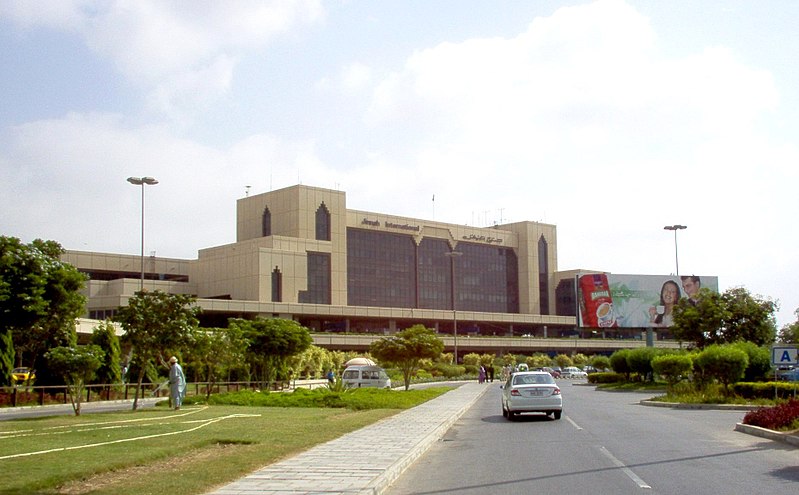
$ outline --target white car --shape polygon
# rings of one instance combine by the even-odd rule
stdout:
[[[561,391],[550,373],[542,371],[514,372],[502,387],[502,412],[504,417],[511,421],[520,413],[538,412],[553,416],[556,420],[561,418],[563,407]]]
[[[587,373],[584,371],[576,367],[564,367],[561,372],[561,377],[564,378],[572,378],[572,379],[576,378],[578,379],[583,378],[587,378]]]

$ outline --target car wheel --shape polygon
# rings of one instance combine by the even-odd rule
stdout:
[[[508,416],[508,412],[504,406],[502,406],[502,413],[503,417],[507,418]]]
[[[557,420],[561,419],[562,411],[554,411],[554,419]]]

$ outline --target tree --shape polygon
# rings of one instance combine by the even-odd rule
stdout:
[[[743,341],[733,343],[731,347],[741,350],[747,354],[748,360],[748,364],[744,373],[743,380],[748,382],[766,379],[772,367],[771,360],[771,354],[769,349],[765,347],[759,346],[752,342]]]
[[[698,299],[694,305],[688,298],[683,298],[678,301],[673,313],[673,325],[671,329],[676,339],[682,342],[689,342],[699,349],[702,349],[708,345],[718,341],[719,332],[727,316],[727,312],[720,294],[703,287],[699,292]]]
[[[565,354],[562,353],[555,356],[553,360],[557,365],[562,368],[572,366],[573,362],[572,358]]]
[[[80,416],[81,408],[81,402],[86,383],[93,378],[96,370],[101,366],[103,353],[101,348],[95,345],[77,347],[57,347],[50,350],[45,357],[52,372],[62,377],[67,386],[68,394],[76,416]]]
[[[116,328],[110,321],[106,321],[94,328],[91,338],[91,343],[97,346],[103,351],[100,365],[95,374],[95,381],[106,385],[105,389],[106,395],[110,394],[111,384],[116,384],[121,382],[121,352],[119,340],[116,334]]]
[[[312,339],[307,328],[292,320],[277,318],[257,318],[253,320],[237,319],[231,320],[229,326],[239,330],[247,342],[247,358],[263,387],[275,381],[280,377],[287,378],[288,372],[287,362],[289,358],[306,350],[312,343]]]
[[[744,351],[728,345],[724,346],[716,344],[707,347],[697,357],[695,363],[701,368],[703,375],[707,378],[714,378],[724,385],[725,392],[728,392],[728,387],[730,383],[735,383],[743,377],[748,363],[748,356]]]
[[[695,304],[686,298],[680,299],[674,312],[674,323],[672,331],[678,340],[693,343],[697,348],[702,349],[711,344],[721,344],[739,341],[750,341],[760,346],[773,342],[776,334],[776,325],[774,316],[777,306],[772,300],[752,295],[744,288],[739,287],[729,289],[722,294],[701,288],[698,300]]]
[[[629,380],[631,370],[628,363],[627,357],[630,351],[629,349],[621,349],[614,352],[610,357],[610,365],[614,372],[624,374],[627,380]]]
[[[641,380],[645,381],[652,378],[652,359],[658,354],[658,350],[652,347],[643,347],[634,349],[628,351],[626,355],[627,366],[630,372],[637,373]]]
[[[38,239],[29,244],[24,244],[17,238],[0,236],[0,380],[8,375],[8,354],[18,364],[37,369],[37,382],[48,383],[46,363],[42,361],[43,354],[47,349],[61,345],[74,345],[76,340],[75,331],[75,320],[84,310],[85,298],[80,292],[87,278],[74,267],[59,260],[64,251],[56,241],[45,241]]]
[[[795,344],[799,343],[799,308],[794,311],[794,314],[797,319],[797,321],[786,325],[781,328],[778,335],[778,341],[782,343],[789,344]]]
[[[476,353],[469,353],[462,356],[462,364],[465,366],[470,366],[479,367],[480,363],[480,355]]]
[[[595,355],[590,359],[589,364],[598,370],[605,370],[611,368],[610,359],[608,356],[600,355]]]
[[[693,363],[691,357],[687,354],[668,354],[656,356],[652,359],[651,365],[654,372],[664,378],[667,382],[668,391],[672,391],[675,385],[686,376],[690,373],[693,368]]]
[[[195,298],[191,296],[178,294],[170,294],[160,291],[148,292],[139,290],[128,302],[128,306],[121,307],[115,316],[115,321],[121,323],[125,332],[122,341],[131,347],[133,355],[133,361],[138,371],[136,391],[136,396],[133,403],[133,410],[137,409],[139,393],[147,369],[159,363],[165,366],[171,354],[177,354],[191,342],[191,337],[198,327],[198,315],[201,309],[193,305]]]
[[[14,352],[13,341],[10,330],[6,332],[0,331],[0,386],[4,386],[10,384],[10,375],[14,365]]]
[[[774,342],[776,334],[776,322],[774,314],[778,307],[774,301],[755,295],[750,294],[747,290],[741,287],[737,287],[726,290],[722,296],[728,314],[722,329],[723,342],[730,343],[738,341],[745,341],[752,342],[758,346],[770,344]]]
[[[191,345],[187,355],[187,362],[191,363],[199,376],[199,381],[208,382],[206,397],[209,397],[217,379],[227,371],[244,365],[247,343],[239,327],[228,327],[226,328],[202,328],[193,335]]]
[[[444,342],[435,334],[434,330],[426,328],[422,325],[415,325],[392,336],[385,337],[373,342],[370,346],[370,353],[380,361],[388,363],[400,369],[403,375],[405,390],[409,389],[411,378],[418,369],[420,360],[427,358],[436,359],[442,352],[444,348]]]

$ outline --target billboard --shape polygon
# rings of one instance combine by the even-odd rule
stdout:
[[[718,293],[718,277],[713,276],[633,275],[623,275],[600,273],[578,274],[576,282],[578,306],[578,326],[593,328],[624,328],[669,327],[672,323],[672,309],[679,299],[684,298],[693,299],[700,288],[706,288]]]

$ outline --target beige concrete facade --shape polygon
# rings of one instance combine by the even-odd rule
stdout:
[[[443,239],[455,250],[462,243],[511,248],[518,258],[519,313],[500,313],[458,312],[458,320],[507,325],[549,326],[562,328],[575,327],[574,316],[556,316],[555,291],[557,283],[557,234],[555,225],[533,222],[521,222],[487,228],[473,227],[346,208],[346,194],[342,191],[298,185],[237,200],[236,242],[200,250],[195,261],[145,257],[145,289],[196,295],[205,312],[242,316],[271,315],[316,319],[322,324],[328,320],[341,318],[349,329],[350,319],[361,318],[387,319],[390,329],[403,321],[423,321],[432,323],[452,320],[453,311],[410,308],[392,308],[348,306],[347,233],[349,228],[412,236],[417,246],[425,238]],[[141,260],[139,256],[70,251],[63,258],[93,276],[87,287],[90,316],[95,317],[125,304],[139,287],[138,275]],[[301,303],[300,293],[308,289],[308,253],[323,253],[330,256],[330,304]],[[317,213],[321,208],[329,214],[329,240],[317,239]],[[278,298],[272,292],[274,271],[280,272],[281,290]],[[264,214],[268,210],[269,235],[264,236]],[[541,286],[547,290],[545,308],[541,307]],[[539,258],[542,248],[546,258],[543,264]],[[545,284],[541,283],[540,275],[546,277]]]

